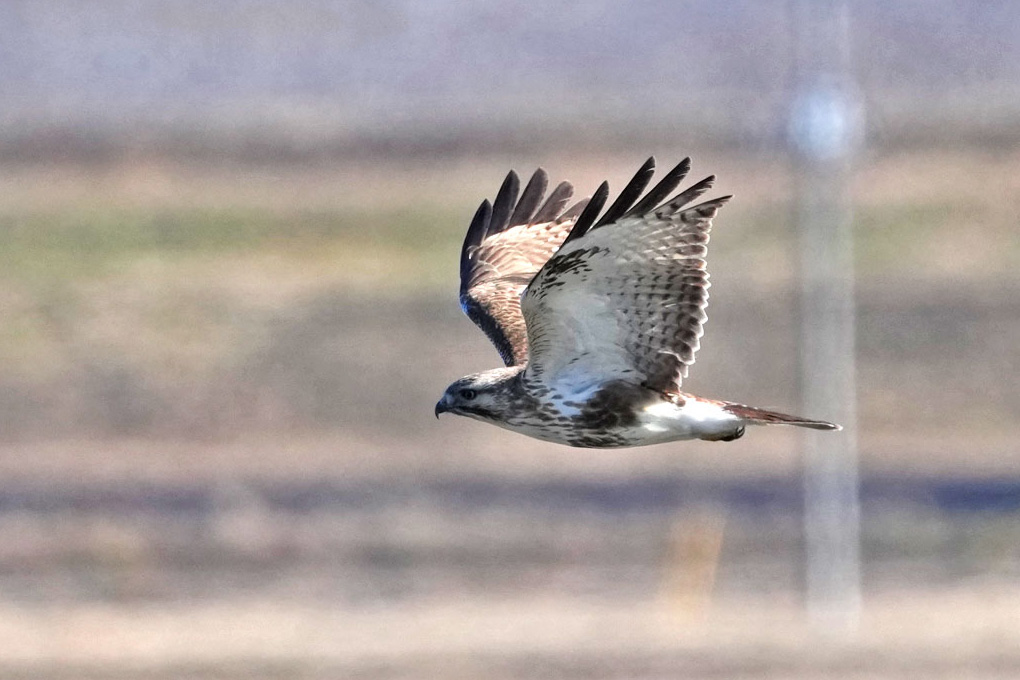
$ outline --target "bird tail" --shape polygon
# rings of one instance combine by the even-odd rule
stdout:
[[[761,425],[769,425],[774,424],[795,426],[819,430],[837,431],[842,429],[841,425],[825,421],[809,419],[766,410],[741,404],[729,402],[722,402],[724,410],[752,424]]]

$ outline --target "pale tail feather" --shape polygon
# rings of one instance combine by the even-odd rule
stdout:
[[[722,402],[724,410],[753,424],[774,424],[789,425],[820,430],[842,430],[842,426],[831,422],[804,418],[757,408],[741,404],[726,402]]]

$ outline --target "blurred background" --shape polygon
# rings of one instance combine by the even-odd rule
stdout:
[[[540,443],[465,419],[433,419],[433,405],[449,381],[498,364],[497,354],[457,308],[459,244],[477,203],[494,193],[510,167],[527,176],[539,165],[587,195],[605,178],[617,190],[651,153],[666,167],[691,154],[694,178],[717,173],[718,193],[738,196],[716,219],[710,263],[714,284],[706,339],[686,388],[698,393],[830,419],[800,398],[798,163],[787,147],[790,112],[804,70],[794,0],[702,0],[633,2],[159,0],[8,0],[0,5],[0,642],[0,675],[6,678],[1012,678],[1020,675],[1020,237],[1020,5],[1008,0],[850,1],[844,76],[865,116],[846,189],[853,208],[858,424],[847,431],[859,443],[861,598],[858,626],[827,628],[807,614],[802,441],[794,430],[762,428],[731,444],[683,443],[631,450],[587,451]]]

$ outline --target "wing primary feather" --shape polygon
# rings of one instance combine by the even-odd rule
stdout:
[[[733,198],[733,195],[727,195],[713,199],[712,199],[691,207],[683,211],[685,213],[704,213],[707,211],[714,211],[726,203]]]
[[[582,236],[588,231],[598,216],[608,197],[609,189],[608,182],[604,181],[598,188],[582,211],[563,243],[565,245],[573,240]]]
[[[691,186],[673,198],[667,203],[660,208],[657,212],[664,215],[674,214],[684,206],[688,204],[703,194],[711,188],[715,180],[715,176],[711,175]]]
[[[548,175],[542,168],[538,168],[532,176],[525,188],[509,220],[509,227],[530,224],[532,217],[543,198],[548,185]]]
[[[564,181],[559,184],[552,192],[538,211],[531,219],[531,224],[541,224],[551,222],[557,219],[567,202],[573,194],[573,187],[571,183]]]
[[[562,213],[557,219],[557,223],[562,223],[573,219],[580,215],[590,200],[590,198],[584,198],[573,205]]]
[[[510,224],[511,212],[519,194],[520,181],[516,173],[511,169],[504,181],[492,204],[492,213],[487,234],[499,233],[507,228]]]
[[[691,161],[688,156],[676,166],[631,209],[626,213],[625,217],[644,215],[654,209],[670,195],[679,185],[690,171]]]
[[[477,210],[471,222],[462,247],[460,264],[461,290],[465,290],[471,277],[472,261],[473,252],[482,242],[487,232],[491,215],[491,205],[486,198]]]
[[[640,196],[650,181],[655,172],[655,157],[649,157],[604,214],[591,229],[596,229],[604,225],[613,223],[620,219]]]

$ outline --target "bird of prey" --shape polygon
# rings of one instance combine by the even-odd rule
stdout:
[[[679,391],[703,336],[709,285],[705,261],[712,220],[730,195],[690,205],[713,186],[713,175],[673,195],[691,167],[685,158],[645,194],[656,167],[650,157],[604,213],[610,187],[604,181],[592,196],[567,208],[574,187],[563,181],[544,199],[549,175],[539,168],[521,193],[519,177],[511,170],[491,204],[485,200],[475,213],[463,245],[460,262],[460,302],[468,317],[486,333],[506,365],[453,381],[435,407],[435,415],[448,412],[469,417],[543,440],[587,448],[629,447],[689,439],[730,442],[742,436],[747,425],[785,424],[821,430],[839,430],[841,426],[730,402],[707,399]]]

